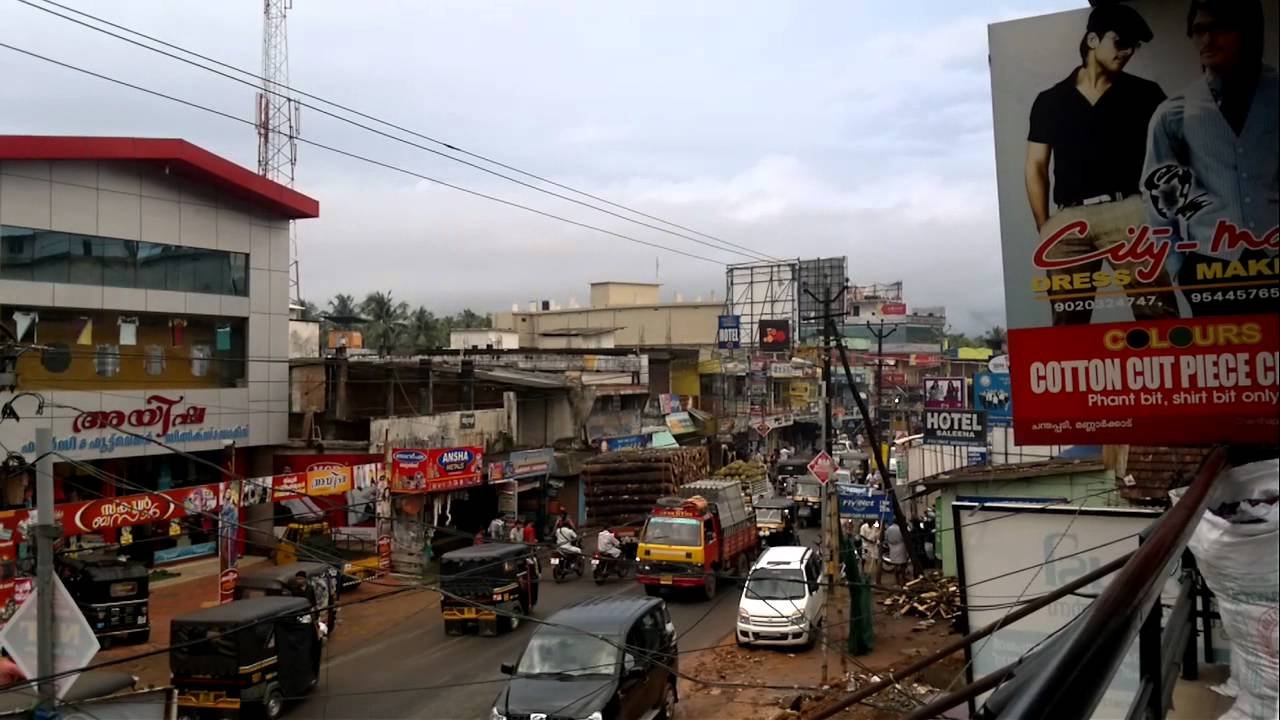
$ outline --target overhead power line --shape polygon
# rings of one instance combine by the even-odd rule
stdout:
[[[534,184],[439,150],[412,141],[305,102],[293,99],[301,106],[385,138],[431,153],[516,184],[641,226],[688,240],[713,249],[757,260],[774,261],[778,259],[746,246],[704,233],[507,164],[344,105],[291,87],[286,84],[274,84],[264,92],[285,97],[290,93],[308,98],[462,154],[645,218],[686,231],[680,232],[634,218]],[[51,0],[43,0],[48,4],[246,76],[258,82],[252,82],[60,13],[27,0],[17,0],[32,8],[228,79],[254,88],[267,87],[262,76],[178,45]],[[690,233],[715,241],[718,245],[685,233]]]
[[[510,200],[461,186],[396,165],[299,136],[295,138],[298,142],[339,155],[397,172],[484,199],[579,227],[608,235],[634,243],[722,266],[722,262],[712,258],[656,243],[542,210]],[[86,75],[177,103],[243,124],[257,126],[254,122],[217,109],[123,80],[70,63],[62,61],[16,46],[0,42],[0,47]]]

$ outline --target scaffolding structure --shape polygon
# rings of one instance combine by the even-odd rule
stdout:
[[[799,327],[799,312],[800,306],[798,301],[800,270],[800,260],[789,260],[777,262],[734,264],[726,266],[726,314],[739,316],[742,329],[742,347],[751,352],[757,351],[759,346],[758,328],[760,320],[788,320],[793,332]]]

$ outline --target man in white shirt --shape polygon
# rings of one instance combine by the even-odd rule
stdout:
[[[490,523],[487,530],[487,534],[490,540],[500,542],[506,539],[507,535],[505,524],[501,516],[496,516]]]
[[[578,535],[570,525],[565,524],[557,527],[554,534],[557,550],[564,554],[581,554],[581,550],[578,546]]]

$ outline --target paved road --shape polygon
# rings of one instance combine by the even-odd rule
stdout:
[[[289,717],[328,720],[410,718],[441,720],[485,720],[505,677],[499,673],[499,664],[516,661],[535,626],[527,622],[509,634],[488,638],[471,635],[455,637],[445,635],[439,612],[439,595],[424,591],[421,610],[366,646],[327,663],[315,693],[288,713]],[[668,600],[682,651],[717,645],[733,630],[740,587],[722,582],[718,595],[712,602],[679,598]],[[614,580],[599,587],[588,577],[556,584],[546,571],[534,617],[547,618],[557,610],[577,600],[598,595],[643,595],[641,587],[633,580]],[[802,539],[812,543],[816,531],[802,531]],[[681,661],[686,663],[694,656],[684,655]]]

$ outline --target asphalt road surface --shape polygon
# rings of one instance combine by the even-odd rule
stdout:
[[[437,720],[487,720],[492,704],[506,679],[498,670],[501,663],[516,662],[536,624],[524,622],[514,632],[496,637],[447,636],[443,630],[437,593],[423,591],[421,609],[363,647],[324,664],[319,685],[307,699],[288,709],[285,717],[332,720],[374,720],[413,718]],[[719,644],[733,631],[740,585],[721,582],[716,598],[712,602],[679,596],[667,599],[682,653]],[[548,619],[555,611],[580,599],[597,596],[644,595],[641,587],[634,579],[612,580],[598,587],[589,576],[556,584],[544,562],[544,573],[534,617]],[[682,671],[691,665],[697,655],[681,654]],[[817,530],[801,531],[802,541],[813,543]]]

